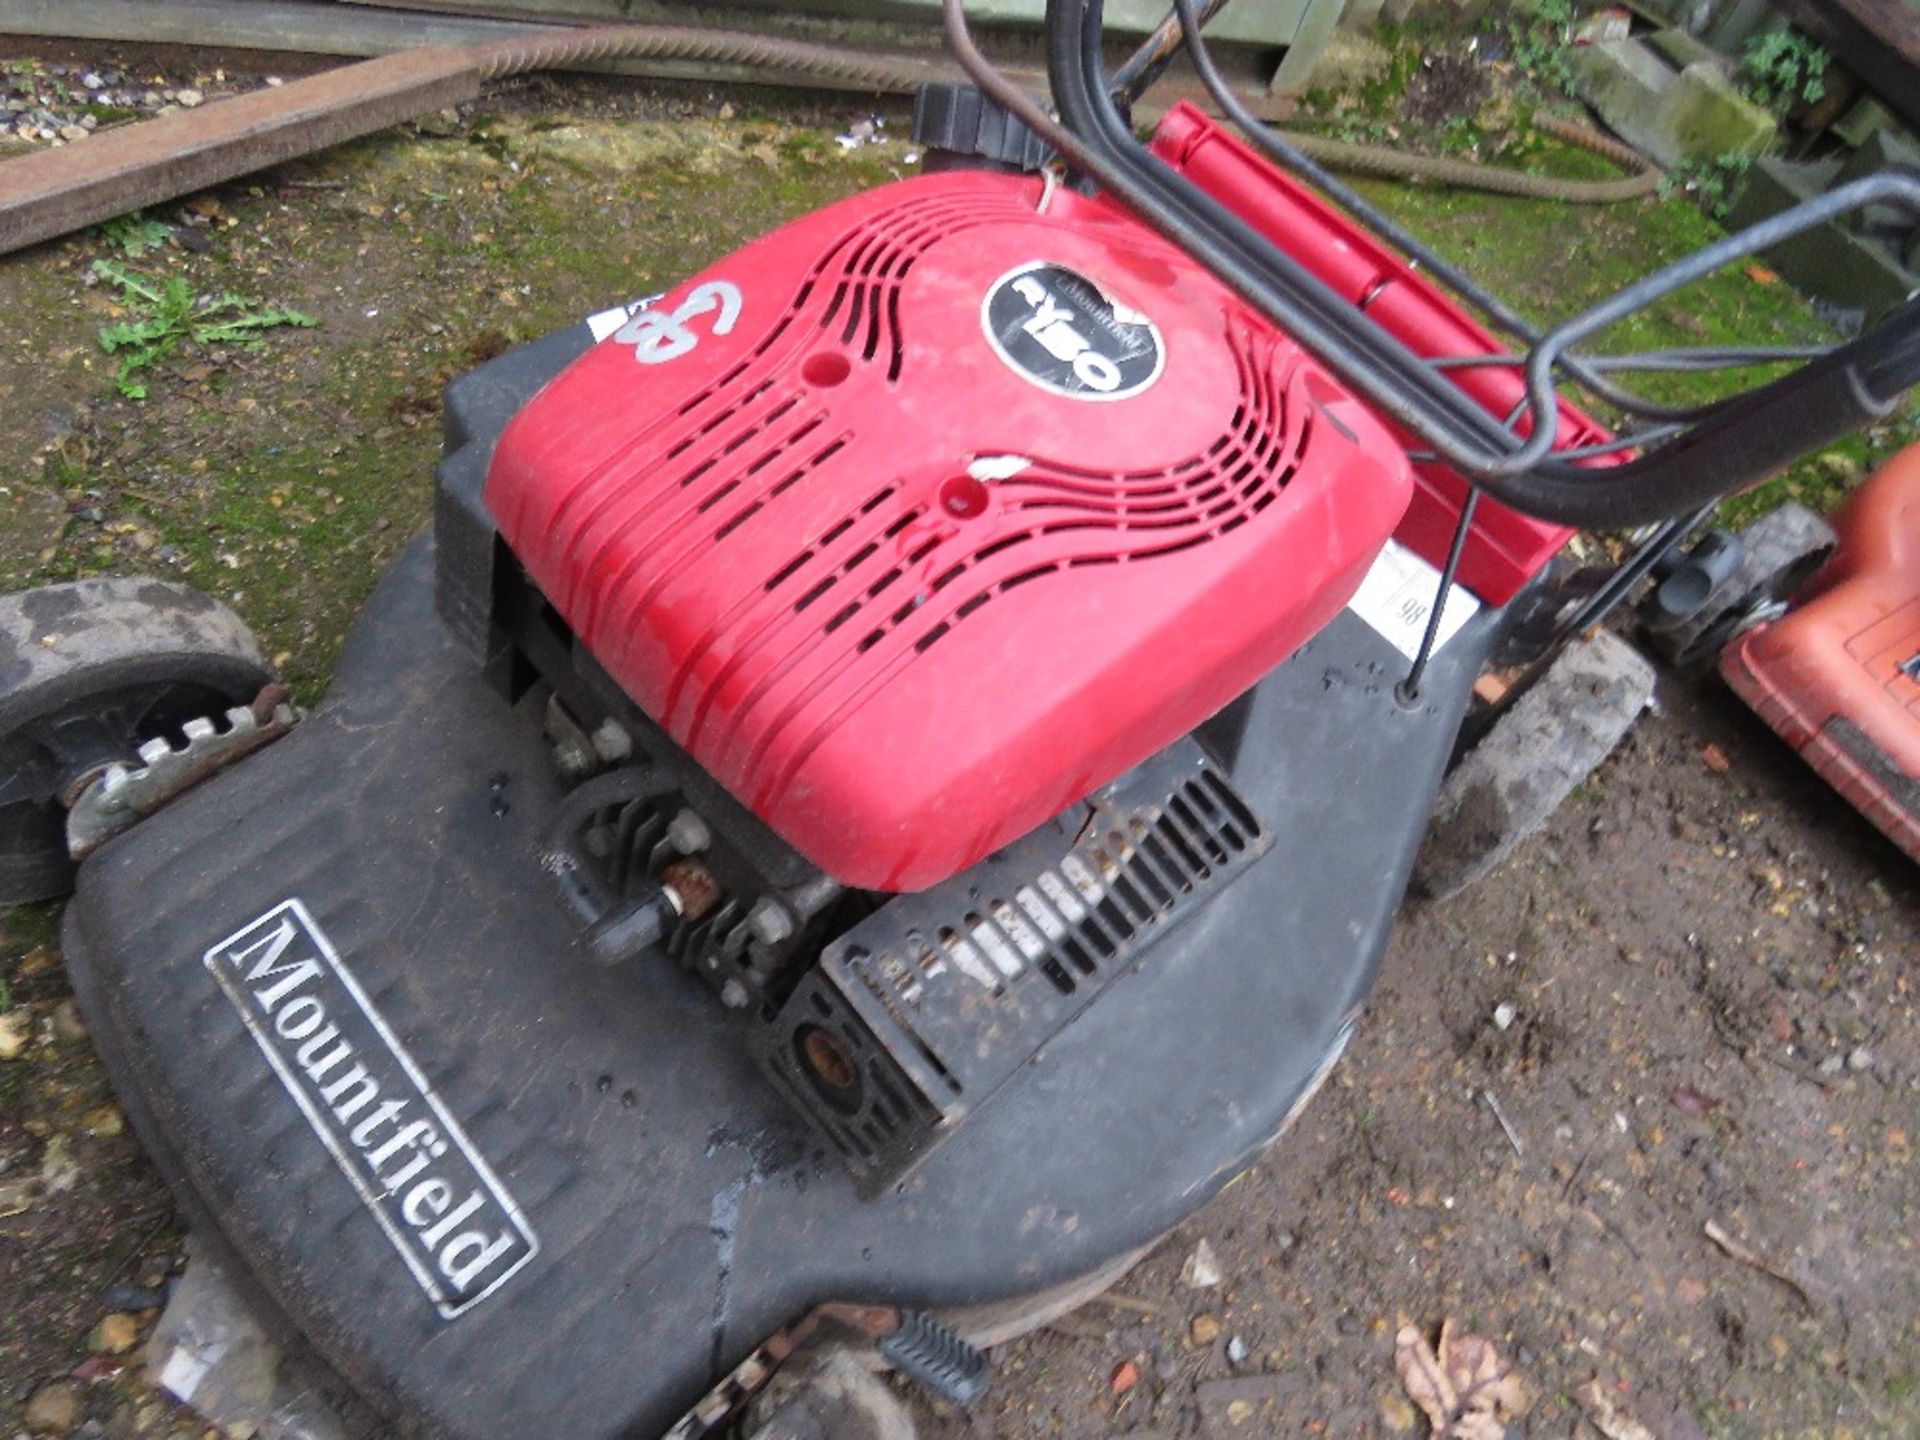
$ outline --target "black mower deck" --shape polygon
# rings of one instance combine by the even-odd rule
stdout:
[[[764,1336],[826,1299],[949,1307],[1019,1295],[1095,1273],[1155,1239],[1261,1154],[1338,1040],[1372,979],[1449,747],[1499,617],[1483,613],[1436,658],[1417,709],[1395,703],[1400,655],[1349,611],[1235,709],[1265,767],[1234,769],[1234,783],[1277,836],[1272,851],[1119,979],[978,1117],[896,1191],[868,1204],[752,1065],[738,1019],[662,957],[610,973],[576,960],[574,929],[533,857],[560,790],[535,716],[509,711],[435,617],[431,540],[419,541],[377,591],[345,650],[329,700],[287,738],[184,797],[88,861],[65,925],[66,956],[89,1023],[146,1142],[201,1223],[211,1223],[282,1314],[401,1435],[588,1439],[655,1436]],[[539,378],[504,370],[487,379],[505,404]],[[353,1048],[337,1069],[320,1065],[328,1025]],[[539,356],[538,372],[584,343],[583,330]],[[394,1187],[347,1179],[356,1162]],[[356,1060],[374,1088],[346,1083]]]

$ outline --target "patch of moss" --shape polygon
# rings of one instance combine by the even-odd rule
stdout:
[[[1723,237],[1721,228],[1680,195],[1598,208],[1365,181],[1360,191],[1539,326],[1551,325]],[[1740,262],[1667,297],[1596,338],[1592,350],[1623,352],[1707,345],[1785,346],[1832,343],[1839,337],[1797,292],[1762,269]],[[1829,511],[1872,469],[1904,445],[1920,438],[1920,408],[1910,407],[1906,415],[1796,463],[1775,479],[1725,503],[1723,516],[1739,525],[1789,499]],[[1698,404],[1771,372],[1751,370],[1722,376],[1654,374],[1625,377],[1644,394],[1663,403]],[[1582,152],[1562,146],[1568,164]]]
[[[235,605],[307,704],[322,692],[344,634],[373,584],[430,514],[440,389],[502,348],[568,326],[594,310],[671,286],[788,219],[888,178],[900,156],[886,145],[843,156],[828,135],[764,120],[617,123],[561,115],[492,118],[473,135],[438,139],[389,134],[331,151],[301,169],[299,191],[266,182],[223,187],[169,212],[190,227],[196,253],[175,249],[157,260],[203,293],[263,291],[322,317],[321,329],[267,336],[258,351],[213,359],[182,353],[155,369],[150,400],[136,406],[113,395],[94,338],[113,297],[81,288],[86,266],[110,242],[96,233],[6,263],[25,283],[0,290],[0,321],[20,345],[0,353],[0,390],[29,418],[80,402],[92,415],[78,441],[35,455],[31,435],[0,451],[0,483],[51,491],[99,519],[76,526],[51,561],[19,563],[0,582],[10,588],[91,574],[154,571],[198,585]]]

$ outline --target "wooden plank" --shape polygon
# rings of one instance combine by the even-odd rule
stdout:
[[[624,4],[621,0],[345,0],[353,5],[392,6],[403,9],[548,23],[669,23],[690,23],[684,6],[669,15],[653,4]]]
[[[90,0],[78,7],[69,0],[0,0],[0,34],[68,39],[169,44],[351,56],[392,54],[424,44],[460,45],[551,33],[573,27],[301,0]],[[871,93],[871,88],[825,76],[787,77],[763,68],[721,62],[646,58],[594,61],[572,68],[591,73],[718,84],[803,85],[809,88]],[[934,60],[928,79],[963,79],[957,67],[935,55],[912,57]]]
[[[475,54],[451,47],[427,47],[354,64],[202,107],[99,133],[85,141],[0,163],[0,254],[265,168],[434,110],[476,99],[482,86]]]
[[[783,22],[832,20],[884,24],[903,32],[937,37],[941,33],[940,0],[812,0],[797,6],[782,0],[732,0],[706,8],[701,21],[712,21],[722,11],[720,23],[749,27],[756,22],[731,11],[752,10]],[[637,22],[688,23],[687,7],[650,0],[349,0],[355,4],[391,4],[405,8],[544,21]],[[1337,21],[1341,0],[1236,0],[1208,28],[1208,35],[1219,43],[1242,43],[1273,47],[1290,44],[1314,8],[1329,8]],[[1031,31],[1038,29],[1044,18],[1045,0],[968,0],[969,19],[980,31],[1009,26]],[[1111,35],[1139,37],[1153,30],[1167,13],[1168,0],[1107,0],[1103,19]]]
[[[427,45],[462,45],[542,32],[551,27],[516,21],[299,0],[85,0],[0,0],[0,34],[40,37],[273,50],[360,57],[386,54]]]

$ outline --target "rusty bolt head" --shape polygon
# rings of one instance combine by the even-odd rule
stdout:
[[[722,895],[719,882],[706,867],[691,861],[680,861],[666,866],[662,873],[662,880],[682,916],[689,920],[698,920],[711,911]]]

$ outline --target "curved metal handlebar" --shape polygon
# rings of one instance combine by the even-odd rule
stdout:
[[[1571,348],[1637,309],[1736,260],[1867,205],[1892,203],[1920,217],[1920,179],[1890,173],[1855,182],[1735,234],[1653,274],[1542,335],[1526,354],[1527,404],[1509,425],[1488,414],[1446,378],[1441,368],[1416,355],[1224,206],[1144,150],[1115,104],[1101,52],[1102,0],[1048,0],[1047,24],[1049,78],[1061,119],[1058,123],[980,54],[967,29],[963,0],[944,0],[948,37],[956,57],[980,87],[1053,145],[1068,163],[1099,184],[1296,340],[1361,397],[1494,497],[1518,509],[1561,523],[1607,528],[1657,521],[1756,482],[1792,459],[1887,415],[1907,389],[1920,381],[1920,301],[1910,301],[1864,337],[1810,361],[1793,373],[1697,410],[1663,412],[1691,424],[1659,427],[1669,438],[1633,460],[1596,470],[1553,452],[1559,417],[1554,375],[1563,372],[1608,399],[1611,388]],[[1192,42],[1199,24],[1191,0],[1177,0],[1176,11]],[[1194,54],[1208,79],[1203,50]]]

